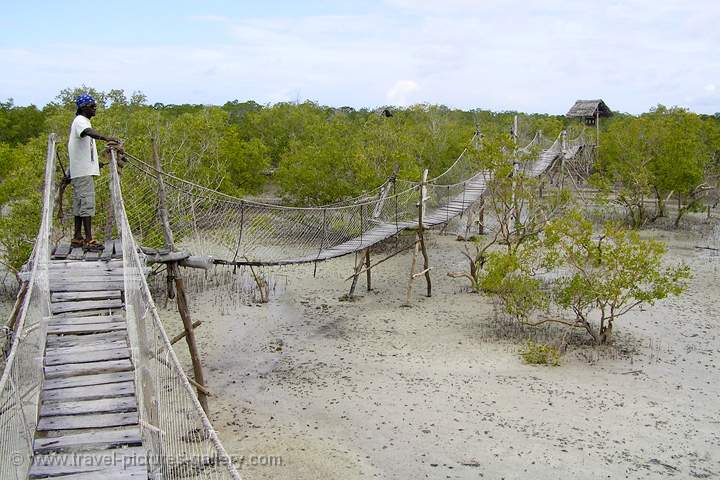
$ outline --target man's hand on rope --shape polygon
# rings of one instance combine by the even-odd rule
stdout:
[[[127,159],[125,155],[124,145],[121,140],[113,137],[108,138],[104,152],[105,157],[109,159],[111,154],[111,150],[115,150],[117,155],[117,159],[118,167],[121,168],[127,163]],[[110,162],[100,162],[100,167],[106,166],[105,165]]]
[[[120,154],[124,153],[124,146],[123,141],[119,139],[114,137],[109,137],[106,143],[107,147],[110,148],[114,149]]]

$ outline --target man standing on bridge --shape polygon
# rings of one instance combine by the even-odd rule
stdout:
[[[82,94],[76,100],[77,107],[76,116],[71,125],[68,139],[69,171],[73,193],[74,236],[71,242],[71,247],[82,247],[87,250],[98,251],[104,248],[92,237],[92,218],[95,214],[95,192],[94,177],[99,175],[99,160],[95,140],[100,140],[106,142],[108,146],[120,148],[120,139],[103,135],[92,128],[90,120],[96,113],[97,106],[95,100],[89,94]],[[84,227],[85,237],[83,240],[82,231]]]

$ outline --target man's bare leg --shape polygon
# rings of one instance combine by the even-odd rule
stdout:
[[[78,216],[74,216],[74,234],[72,244],[72,246],[82,246],[83,242],[82,230],[83,222],[83,217]]]
[[[92,227],[91,225],[92,221],[92,217],[88,216],[84,216],[86,217],[81,217],[85,233],[85,238],[86,242],[90,242],[93,239],[92,234]]]

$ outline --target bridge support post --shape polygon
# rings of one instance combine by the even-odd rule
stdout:
[[[352,278],[352,283],[348,294],[340,298],[343,300],[352,301],[359,276],[361,274],[365,260],[361,254],[359,254],[363,252],[355,252],[354,272]]]
[[[366,279],[366,283],[367,291],[371,291],[372,289],[371,278],[371,267],[370,248],[365,249],[365,259]]]
[[[167,274],[168,296],[171,298],[175,297],[179,313],[183,322],[185,337],[191,358],[195,382],[204,388],[197,387],[197,393],[198,399],[205,413],[209,415],[209,410],[203,372],[196,341],[193,324],[187,303],[184,281],[180,274],[178,261],[169,261],[167,265]],[[174,240],[169,220],[164,182],[163,183],[161,163],[156,137],[151,138],[154,161],[157,170],[159,205],[159,215],[162,224],[166,248],[174,251]],[[174,286],[175,292],[172,292]]]
[[[480,201],[480,206],[478,214],[478,234],[480,235],[484,235],[485,233],[485,224],[484,219],[485,205],[485,201],[484,197],[481,196]]]
[[[431,297],[432,291],[432,287],[430,275],[429,257],[427,251],[424,239],[424,228],[423,223],[425,203],[427,199],[426,197],[428,169],[425,169],[423,174],[420,192],[420,201],[418,205],[419,212],[418,215],[418,228],[416,232],[416,241],[415,245],[406,295],[406,299],[403,305],[409,307],[412,288],[412,283],[415,278],[421,275],[425,275],[427,291],[426,296]],[[424,270],[418,273],[414,273],[417,262],[417,256],[422,251],[424,262]]]
[[[193,324],[187,304],[183,277],[180,276],[178,262],[172,262],[168,264],[168,272],[174,279],[176,290],[176,300],[178,309],[183,323],[185,334],[185,338],[190,352],[195,382],[205,387],[205,382],[201,363],[198,351]],[[205,389],[197,388],[197,393],[198,399],[205,413],[209,415],[209,408]]]

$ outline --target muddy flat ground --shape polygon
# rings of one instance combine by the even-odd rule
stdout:
[[[349,288],[352,256],[320,264],[314,279],[312,265],[275,272],[276,289],[268,305],[232,300],[222,287],[191,294],[193,317],[205,321],[197,331],[211,392],[211,417],[229,453],[247,459],[240,469],[244,479],[556,479],[720,478],[720,257],[695,246],[708,245],[708,240],[682,233],[656,232],[651,234],[670,243],[669,262],[685,261],[695,272],[688,293],[630,313],[616,323],[614,346],[601,349],[570,343],[559,367],[525,365],[517,353],[531,332],[504,331],[489,299],[468,292],[464,282],[446,277],[447,272],[466,269],[461,243],[452,236],[431,235],[430,250],[434,296],[425,298],[422,278],[415,283],[411,308],[402,308],[411,254],[400,255],[379,266],[373,275],[373,291],[366,292],[363,278],[357,288],[361,298],[352,303],[338,300]],[[181,326],[170,306],[162,312],[171,336]],[[187,361],[184,343],[176,348]],[[281,465],[248,465],[254,455],[256,463]]]

